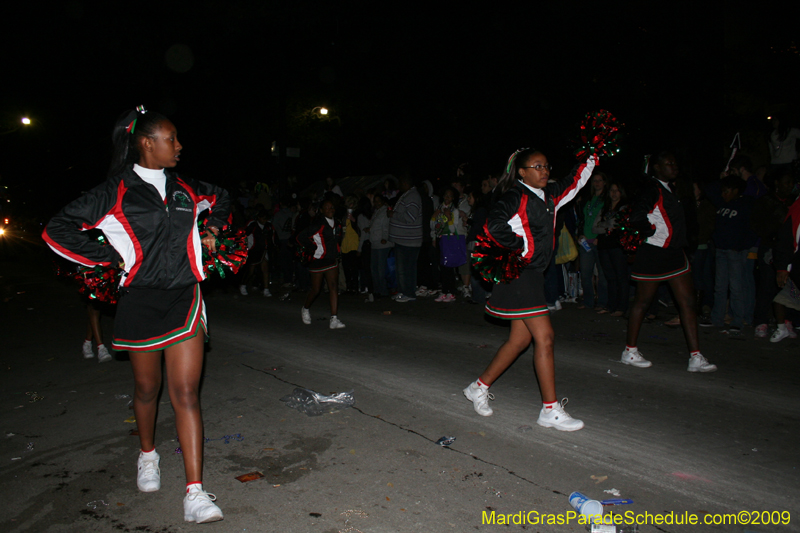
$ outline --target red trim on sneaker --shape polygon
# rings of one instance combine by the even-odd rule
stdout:
[[[634,352],[637,351],[637,347],[635,346],[631,347],[631,346],[626,345],[626,351],[630,352]]]
[[[701,352],[699,351],[693,351],[691,352],[690,353],[690,357],[699,356],[701,355]]]
[[[480,387],[481,386],[486,387],[488,390],[489,386],[490,385],[485,384],[479,377],[476,381]]]
[[[149,453],[154,452],[156,448],[154,446],[154,448],[148,451],[142,450],[142,453]]]
[[[191,485],[199,485],[199,488],[202,489],[202,482],[200,481],[194,481],[192,482],[188,482],[186,485],[186,492],[189,493]]]
[[[558,405],[558,401],[554,401],[556,402],[552,402],[546,403],[548,402],[543,402],[543,405],[545,409],[551,409]]]

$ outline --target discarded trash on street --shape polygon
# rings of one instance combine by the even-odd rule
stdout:
[[[569,504],[580,514],[589,518],[603,514],[603,506],[599,501],[590,499],[589,497],[579,492],[572,492],[569,497]]]
[[[589,533],[639,533],[638,524],[626,525],[619,525],[619,526],[604,524],[592,524],[586,528]]]
[[[329,396],[324,395],[311,390],[298,387],[290,394],[281,398],[280,401],[285,403],[289,407],[297,410],[309,416],[317,416],[341,409],[345,409],[353,406],[355,402],[353,391],[337,393]]]
[[[243,483],[263,478],[264,474],[260,472],[257,471],[245,474],[236,477],[235,479]]]
[[[608,489],[604,490],[604,492],[612,495],[618,497],[620,496],[620,492],[618,489],[612,488],[613,489]]]
[[[42,400],[44,397],[39,395],[35,392],[26,392],[25,394],[29,396],[29,402],[32,403]]]
[[[600,503],[604,506],[610,506],[621,505],[634,504],[633,500],[629,499],[623,499],[616,498],[612,499],[601,500]]]
[[[444,436],[437,440],[436,443],[437,444],[443,447],[449,447],[456,439],[456,437],[452,436]]]
[[[103,505],[107,507],[109,504],[103,500],[93,500],[95,501],[88,502],[86,505],[91,508],[95,510],[101,505]]]
[[[209,443],[207,442],[223,440],[226,445],[232,441],[240,442],[244,440],[244,437],[240,433],[236,433],[238,434],[224,435],[219,438],[212,438],[204,437],[204,442]]]

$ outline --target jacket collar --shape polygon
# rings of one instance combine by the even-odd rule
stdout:
[[[521,188],[525,192],[531,195],[537,196],[540,200],[545,201],[546,197],[545,191],[542,189],[537,189],[530,187],[522,182],[521,180],[517,180],[517,186]]]
[[[127,187],[142,186],[147,183],[134,171],[132,166],[123,172],[121,176]],[[170,169],[164,169],[166,177],[166,185],[168,189],[170,184],[175,182],[176,178],[178,177],[177,173]]]

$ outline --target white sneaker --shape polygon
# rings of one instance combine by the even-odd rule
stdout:
[[[473,382],[466,388],[463,391],[464,396],[473,403],[474,408],[477,413],[482,416],[490,416],[493,414],[493,410],[489,407],[488,402],[490,400],[494,400],[494,395],[488,392],[488,389],[484,389],[477,384],[477,382]]]
[[[108,362],[113,360],[112,356],[104,345],[100,345],[98,348],[98,359],[100,363]]]
[[[412,301],[416,301],[416,297],[409,297],[404,295],[400,295],[399,297],[395,299],[396,302],[401,303],[406,303]]]
[[[216,499],[215,495],[204,491],[202,488],[196,489],[193,486],[184,498],[184,520],[188,522],[205,523],[223,520],[223,514],[217,505],[213,503]]]
[[[755,329],[754,336],[757,338],[766,338],[768,335],[768,325],[766,324],[759,324]]]
[[[272,294],[268,288],[265,288],[263,291],[263,296],[266,297],[272,297]]]
[[[401,298],[403,298],[403,294],[398,292],[398,293],[392,296],[391,297],[392,300],[395,301]]]
[[[687,370],[690,372],[712,372],[717,370],[717,366],[708,362],[705,357],[700,354],[690,357],[688,366]]]
[[[640,368],[647,368],[653,365],[652,363],[644,358],[638,349],[634,352],[629,352],[626,348],[622,354],[621,361],[622,363]]]
[[[564,308],[559,300],[556,300],[555,305],[555,310],[558,311],[562,310]]]
[[[303,323],[307,325],[311,325],[311,319],[310,310],[303,307],[301,311],[301,315]]]
[[[246,296],[248,296],[248,292],[246,286],[247,285],[240,285],[240,291],[241,295]]]
[[[547,410],[543,405],[536,423],[544,427],[554,428],[560,431],[574,431],[582,429],[584,425],[583,421],[572,418],[563,408],[568,402],[568,398],[563,398],[562,401],[552,408]]]
[[[415,291],[415,296],[419,297],[423,297],[427,295],[428,291],[426,286],[421,286]]]
[[[160,470],[159,468],[160,456],[154,451],[147,454],[140,452],[138,463],[137,486],[141,492],[154,492],[159,490],[161,486],[160,477]],[[150,457],[149,460],[146,456]]]
[[[330,329],[341,329],[346,327],[338,318],[337,316],[331,316],[330,321],[330,326],[329,324]]]
[[[82,349],[83,357],[87,359],[94,358],[94,355],[92,347],[92,341],[90,340],[86,340],[83,344]]]
[[[780,324],[770,338],[770,342],[775,343],[779,342],[786,338],[796,338],[797,336],[791,323],[785,320],[784,324]]]

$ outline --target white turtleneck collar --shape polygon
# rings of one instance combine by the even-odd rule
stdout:
[[[136,174],[144,181],[152,185],[156,188],[163,199],[166,199],[166,175],[164,169],[153,169],[145,168],[137,164],[134,164],[133,169]]]

